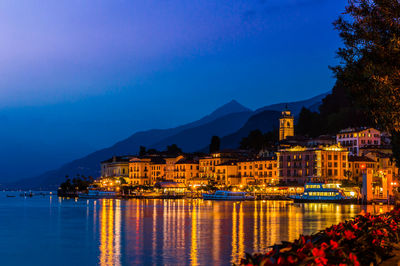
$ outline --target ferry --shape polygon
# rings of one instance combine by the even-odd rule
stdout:
[[[317,183],[305,183],[304,187],[304,191],[302,194],[294,195],[289,196],[289,198],[293,199],[295,203],[317,202],[330,203],[357,203],[357,198],[355,197],[346,196],[343,190],[341,189],[339,184]]]
[[[113,191],[109,191],[91,190],[89,188],[88,193],[80,194],[79,193],[79,198],[88,199],[97,199],[106,198],[108,199],[117,197],[117,193]]]
[[[207,193],[203,193],[202,195],[204,200],[228,200],[239,201],[250,200],[254,200],[254,197],[249,195],[248,196],[246,192],[239,192],[225,191],[219,190],[212,194]]]

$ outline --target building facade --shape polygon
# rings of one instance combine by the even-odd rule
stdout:
[[[277,152],[278,164],[279,169],[278,174],[279,180],[288,183],[303,183],[307,181],[313,181],[338,180],[345,179],[348,168],[348,150],[339,145],[321,146],[314,148],[301,147],[299,146],[280,150]]]
[[[347,148],[352,155],[360,155],[360,148],[371,146],[381,146],[381,132],[373,128],[349,128],[340,131],[336,136],[336,141],[342,145],[342,146]]]

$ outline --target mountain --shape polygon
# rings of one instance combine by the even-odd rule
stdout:
[[[250,117],[246,123],[237,131],[222,138],[221,139],[221,149],[234,149],[238,147],[242,138],[247,136],[251,131],[259,129],[263,132],[268,132],[279,126],[278,120],[281,115],[281,112],[269,110],[266,110],[261,112],[257,113]]]
[[[264,112],[262,111],[270,110],[281,111],[286,108],[286,104],[294,116],[297,116],[300,112],[302,107],[306,107],[307,108],[312,110],[310,111],[318,111],[318,108],[322,101],[322,99],[326,97],[329,93],[330,92],[328,92],[316,96],[309,99],[293,102],[287,103],[280,103],[266,106],[255,110],[255,113]]]
[[[68,163],[55,170],[49,171],[36,177],[25,179],[12,183],[5,184],[4,187],[17,188],[31,188],[54,189],[64,180],[66,175],[73,177],[77,174],[88,176],[98,176],[100,172],[99,163],[115,155],[121,155],[136,154],[141,146],[152,148],[156,147],[163,150],[167,145],[175,143],[180,147],[191,148],[190,151],[194,151],[202,147],[210,141],[215,132],[221,135],[226,135],[235,131],[241,127],[252,113],[252,111],[235,101],[231,101],[217,109],[208,115],[196,121],[170,129],[156,129],[138,132],[112,146],[92,153],[84,157]],[[198,145],[190,145],[191,142],[198,143]],[[175,142],[162,141],[168,139]],[[192,136],[197,136],[194,142]],[[202,133],[196,135],[196,132]]]
[[[286,103],[275,104],[263,107],[258,109],[254,112],[235,101],[231,101],[217,109],[210,114],[197,121],[169,129],[157,129],[138,132],[127,138],[107,148],[99,150],[79,159],[70,162],[55,170],[49,171],[41,175],[11,184],[7,184],[7,187],[54,189],[64,180],[66,175],[73,176],[77,174],[98,177],[100,173],[100,162],[115,155],[120,155],[137,154],[140,145],[150,148],[165,149],[166,145],[176,144],[186,152],[192,152],[200,150],[207,150],[208,143],[213,135],[217,135],[221,137],[221,142],[222,148],[236,148],[240,142],[241,138],[247,136],[250,131],[257,129],[264,131],[268,131],[278,126],[277,120],[280,115],[281,110],[285,107]],[[321,100],[327,94],[323,94],[306,100],[288,103],[289,108],[292,110],[294,115],[298,115],[303,106],[317,108],[321,102]]]

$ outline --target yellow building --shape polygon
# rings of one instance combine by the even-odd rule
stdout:
[[[289,110],[284,110],[286,111],[283,111],[281,116],[279,120],[279,141],[284,140],[289,136],[294,136],[294,118]]]
[[[114,156],[108,160],[102,161],[101,164],[101,178],[104,179],[118,179],[123,178],[125,179],[129,178],[129,160],[133,157],[131,156]]]
[[[362,182],[363,174],[364,173],[368,170],[377,171],[378,169],[378,164],[372,159],[365,156],[349,156],[348,161],[349,161],[347,178],[351,180],[353,180],[357,182]]]
[[[215,168],[215,181],[219,186],[223,186],[240,185],[241,183],[241,179],[238,175],[238,167],[235,161],[229,161],[224,163],[216,165]]]
[[[151,158],[134,158],[130,160],[129,165],[129,182],[127,182],[131,185],[150,185],[152,184],[151,179]]]
[[[199,160],[200,177],[215,180],[216,176],[216,166],[230,161],[236,161],[243,157],[244,153],[242,151],[228,150],[224,150],[226,151],[222,151],[214,153],[213,153],[209,156],[201,158]]]
[[[184,159],[182,159],[175,163],[175,170],[174,181],[178,183],[181,183],[188,184],[190,179],[197,178],[199,178],[199,162],[194,160]]]
[[[184,158],[184,156],[180,155],[178,156],[166,157],[164,158],[165,162],[165,179],[168,181],[174,181],[175,173],[175,164],[180,160]]]
[[[238,174],[241,178],[241,184],[246,185],[274,184],[279,183],[278,174],[277,160],[273,157],[268,158],[263,158],[241,161],[237,162],[238,168]]]

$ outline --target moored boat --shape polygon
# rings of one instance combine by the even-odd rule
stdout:
[[[350,197],[345,195],[343,191],[338,184],[318,183],[305,183],[304,188],[304,192],[301,194],[289,196],[289,198],[293,199],[295,203],[317,202],[330,203],[357,203],[358,199],[355,197]]]
[[[214,193],[210,194],[211,193],[203,193],[202,195],[204,200],[232,200],[237,201],[250,200],[254,200],[254,197],[249,195],[248,196],[246,192],[241,192],[225,191],[219,190]]]
[[[117,197],[117,193],[113,191],[109,191],[91,190],[89,188],[88,193],[85,193],[79,194],[79,198],[88,199],[93,199],[110,198],[115,198]]]

